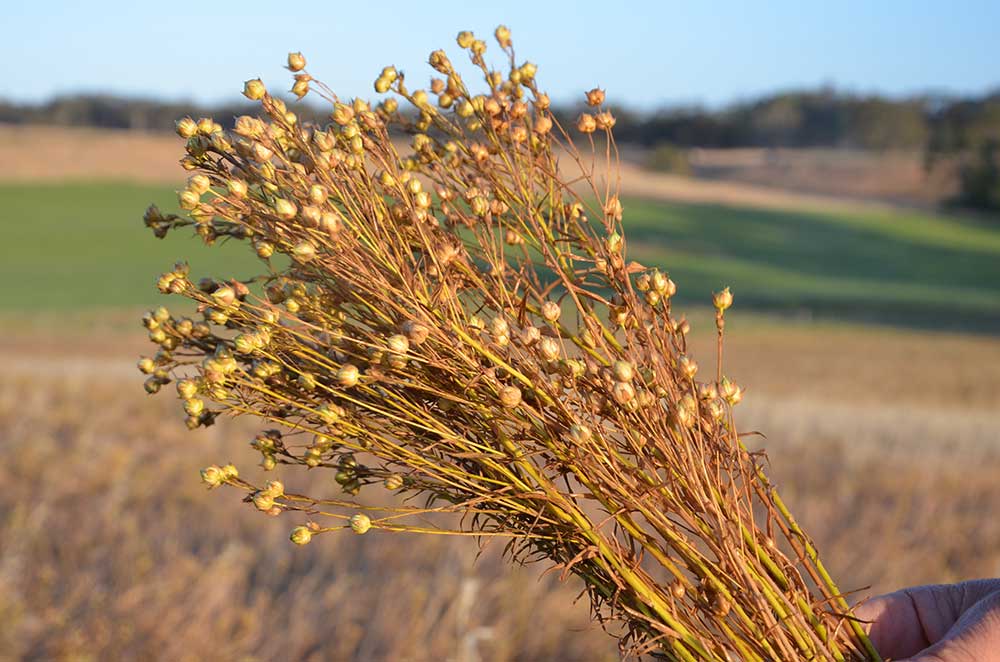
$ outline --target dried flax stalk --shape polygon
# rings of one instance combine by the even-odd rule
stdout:
[[[516,61],[506,27],[495,34],[508,65],[504,74],[486,65],[486,43],[463,31],[457,41],[485,82],[485,92],[471,92],[443,50],[430,55],[436,74],[427,90],[410,90],[399,71],[387,66],[375,82],[376,92],[392,94],[376,105],[341,99],[307,73],[301,53],[288,56],[297,97],[318,93],[332,105],[330,125],[306,125],[258,80],[247,81],[244,93],[261,104],[262,118],[239,117],[230,133],[210,119],[178,121],[178,133],[188,140],[182,166],[194,173],[178,198],[185,217],[149,209],[144,220],[158,236],[189,226],[208,244],[229,238],[249,242],[265,266],[258,278],[192,281],[183,262],[160,278],[159,288],[197,303],[198,320],[157,309],[144,318],[157,354],[140,362],[150,393],[173,381],[192,428],[211,424],[222,414],[250,414],[274,425],[253,440],[265,470],[332,469],[329,495],[292,494],[277,479],[255,486],[229,465],[204,469],[204,481],[247,491],[247,501],[266,514],[301,519],[290,538],[299,545],[333,530],[446,533],[501,540],[514,561],[541,560],[585,585],[595,615],[620,638],[623,652],[686,661],[879,660],[819,558],[736,430],[731,412],[743,390],[722,375],[721,348],[729,289],[714,295],[719,343],[717,367],[704,377],[687,351],[688,323],[670,308],[676,287],[665,273],[628,261],[615,179],[617,153],[602,89],[591,90],[575,128],[602,158],[581,156],[536,85],[535,65]],[[367,505],[355,497],[379,489],[388,496]],[[411,136],[408,147],[393,141],[402,133]]]

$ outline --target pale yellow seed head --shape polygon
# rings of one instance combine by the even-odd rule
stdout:
[[[503,48],[508,48],[511,44],[511,31],[504,25],[500,25],[495,29],[494,35],[499,45]]]
[[[287,58],[287,68],[293,72],[298,72],[305,68],[306,64],[306,60],[301,52],[289,52]]]
[[[198,391],[198,386],[196,382],[190,379],[181,379],[176,384],[176,389],[179,396],[183,399],[188,400],[194,397]]]
[[[387,346],[390,351],[399,354],[405,354],[409,349],[409,339],[404,335],[400,334],[396,334],[389,337],[387,341]]]
[[[539,344],[539,353],[546,361],[554,361],[560,356],[560,343],[555,339],[547,336],[540,339]]]
[[[266,492],[261,491],[254,494],[252,501],[255,507],[262,512],[267,512],[275,505],[273,496]]]
[[[248,187],[247,183],[239,179],[232,179],[227,181],[227,188],[232,195],[237,198],[246,198],[248,191]]]
[[[522,400],[522,392],[517,386],[505,386],[500,390],[499,399],[502,405],[507,408],[513,408],[518,406]]]
[[[720,312],[724,311],[732,305],[733,301],[733,296],[728,286],[719,292],[713,294],[713,306]]]
[[[699,366],[695,360],[686,355],[682,355],[678,360],[678,366],[684,376],[688,379],[692,379],[697,373]]]
[[[624,360],[617,360],[612,366],[612,372],[615,380],[619,382],[631,382],[635,373],[632,363]]]
[[[295,203],[283,198],[276,198],[272,205],[275,212],[279,217],[285,220],[293,220],[299,211]]]
[[[352,531],[358,535],[362,535],[368,532],[372,527],[372,522],[368,515],[361,513],[357,513],[350,518],[350,526]]]
[[[244,96],[251,100],[256,101],[263,99],[266,94],[266,88],[261,80],[258,78],[245,81],[243,92]]]
[[[598,88],[594,88],[586,92],[586,101],[589,106],[600,106],[605,100],[605,94],[604,90]]]
[[[176,121],[175,128],[178,135],[186,139],[194,137],[198,132],[198,127],[196,122],[190,117],[185,117]]]
[[[200,473],[202,481],[206,483],[211,488],[217,487],[224,483],[226,479],[225,475],[221,468],[216,465],[212,465],[202,469]]]
[[[295,245],[292,252],[292,257],[297,261],[305,263],[310,261],[316,257],[316,248],[310,241],[304,240]]]
[[[543,318],[549,322],[555,323],[561,315],[561,308],[557,303],[550,301],[545,301],[541,307],[541,313]]]
[[[300,526],[293,529],[290,535],[290,540],[297,545],[306,545],[311,541],[313,534],[309,528],[305,526]]]
[[[180,208],[188,211],[196,209],[200,203],[200,195],[196,192],[189,189],[185,189],[178,194],[178,201]]]
[[[338,382],[342,387],[347,388],[355,386],[359,382],[360,372],[358,367],[349,363],[343,365],[338,371],[336,377]]]

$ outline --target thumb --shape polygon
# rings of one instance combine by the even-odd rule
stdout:
[[[977,602],[963,614],[938,642],[914,657],[900,662],[1000,662],[1000,591],[995,591]]]

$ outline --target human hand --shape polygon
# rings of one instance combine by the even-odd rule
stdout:
[[[854,614],[858,619],[870,622],[870,635],[876,648],[883,657],[899,662],[1000,662],[1000,579],[962,582],[957,584],[913,587],[875,598],[859,606]]]

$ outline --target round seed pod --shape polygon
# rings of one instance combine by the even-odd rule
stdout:
[[[297,72],[305,68],[306,64],[306,60],[301,52],[289,52],[287,59],[287,66],[290,71]]]
[[[404,335],[400,334],[396,334],[389,337],[387,341],[387,347],[392,353],[403,354],[407,352],[409,348],[409,339]]]
[[[499,398],[502,405],[507,408],[513,408],[518,406],[522,400],[522,394],[520,389],[515,386],[505,386],[500,390]]]
[[[191,379],[183,379],[177,382],[177,395],[186,400],[189,400],[198,394],[198,383]]]
[[[560,347],[559,343],[556,339],[549,337],[544,337],[540,339],[538,351],[542,358],[548,361],[554,361],[559,357],[560,351]]]
[[[550,322],[554,323],[559,319],[561,312],[559,305],[554,302],[546,301],[541,305],[541,313],[543,318]]]
[[[612,369],[614,379],[619,382],[631,382],[634,376],[634,367],[629,361],[619,360],[613,364]]]
[[[617,382],[612,389],[612,395],[614,399],[618,404],[623,405],[630,403],[635,397],[635,391],[631,384],[626,382]]]
[[[353,532],[359,535],[365,534],[371,529],[372,525],[370,517],[362,513],[354,514],[350,519],[350,526]]]
[[[391,474],[385,478],[384,483],[386,489],[394,491],[402,487],[404,481],[403,477],[399,474]]]
[[[311,541],[313,534],[309,528],[305,526],[300,526],[293,529],[290,535],[290,541],[297,545],[306,545]]]
[[[342,366],[338,371],[336,375],[337,380],[340,385],[345,388],[349,388],[355,386],[359,380],[360,372],[357,366],[347,363]]]
[[[402,329],[403,332],[411,343],[415,345],[418,345],[425,341],[429,335],[429,329],[421,323],[410,320],[403,324]]]
[[[225,475],[221,468],[216,465],[211,465],[201,470],[200,474],[203,482],[204,482],[211,488],[217,487],[223,483],[226,479]]]
[[[698,370],[698,363],[686,355],[684,355],[678,358],[678,366],[686,378],[691,379],[694,377]]]
[[[274,505],[274,497],[270,494],[261,490],[260,492],[255,493],[252,499],[254,506],[260,511],[265,512],[269,511]]]

